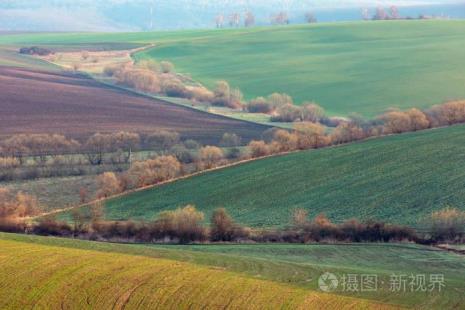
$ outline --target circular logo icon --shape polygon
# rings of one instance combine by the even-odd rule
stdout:
[[[320,276],[318,280],[319,289],[325,292],[331,292],[337,289],[339,283],[338,278],[334,274],[327,272],[326,272]]]

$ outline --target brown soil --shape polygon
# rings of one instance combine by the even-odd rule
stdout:
[[[267,127],[256,124],[235,120],[186,108],[162,101],[153,99],[101,84],[89,78],[69,73],[56,73],[9,67],[0,67],[0,135],[3,136],[20,133],[59,133],[78,138],[97,132],[111,132],[123,130],[127,131],[148,132],[160,129],[178,131],[184,138],[195,139],[204,143],[217,143],[225,132],[233,132],[243,137],[244,141],[260,138],[261,134]]]

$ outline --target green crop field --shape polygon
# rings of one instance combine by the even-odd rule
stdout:
[[[128,291],[142,282],[148,299],[153,301],[157,292],[151,281],[161,280],[151,272],[162,272],[164,277],[166,273],[154,266],[171,268],[170,276],[162,281],[168,286],[175,285],[182,291],[189,280],[196,284],[207,281],[205,294],[215,297],[227,279],[229,285],[221,292],[228,292],[232,298],[248,297],[236,289],[246,281],[248,290],[257,290],[257,302],[261,302],[261,296],[278,292],[284,298],[279,302],[271,298],[274,306],[287,302],[296,304],[302,299],[291,297],[305,292],[327,297],[343,302],[342,296],[356,297],[353,307],[358,308],[362,299],[409,307],[441,309],[456,307],[464,302],[465,287],[463,283],[465,260],[462,256],[422,246],[401,244],[307,245],[262,244],[250,245],[197,245],[183,246],[161,245],[128,245],[9,234],[0,234],[0,259],[2,263],[10,258],[8,267],[13,269],[1,268],[5,271],[28,266],[18,265],[28,259],[42,262],[46,268],[40,272],[30,265],[31,273],[24,269],[21,274],[35,275],[31,279],[39,282],[42,273],[60,271],[40,290],[30,294],[30,299],[42,305],[51,305],[67,292],[71,302],[84,297],[74,295],[72,288],[83,282],[92,280],[92,284],[85,293],[91,302],[95,301],[94,291],[116,284],[123,278],[128,281],[124,289]],[[374,274],[378,276],[379,288],[376,292],[354,292],[333,291],[334,295],[318,294],[318,277],[326,271],[337,275],[350,274]],[[439,292],[391,292],[388,282],[392,274],[402,275],[421,274],[443,274],[445,287]],[[12,272],[3,272],[0,282],[4,296],[11,292],[5,274],[11,276]],[[222,304],[226,295],[220,294],[213,302]],[[119,277],[114,272],[112,277],[106,273],[117,268],[123,276]],[[166,299],[176,299],[175,295],[168,289]],[[195,301],[199,303],[206,302],[203,295],[197,296]],[[327,300],[323,299],[321,305],[312,303],[312,308],[326,305]],[[100,270],[92,276],[84,272]],[[47,294],[53,294],[53,301],[47,300]],[[136,301],[142,293],[135,291]],[[116,297],[121,292],[111,291]],[[197,293],[189,290],[186,295]],[[263,291],[263,285],[271,289]],[[75,275],[67,274],[74,269]],[[103,280],[110,282],[104,287]],[[22,278],[15,283],[24,283]],[[144,263],[143,271],[138,267]],[[219,283],[213,286],[213,279]],[[261,306],[270,305],[264,301]],[[187,274],[186,267],[192,272]],[[140,282],[135,281],[136,274]],[[104,260],[109,266],[104,266]],[[102,294],[110,293],[104,290]],[[33,251],[34,255],[27,256]]]
[[[30,308],[67,309],[93,308],[104,309],[119,309],[148,308],[152,309],[235,308],[261,309],[265,308],[286,309],[364,309],[388,309],[393,307],[361,299],[322,293],[274,281],[258,279],[246,275],[230,272],[221,268],[177,261],[170,259],[148,257],[140,255],[118,253],[117,249],[112,254],[101,250],[77,249],[72,246],[63,246],[64,242],[58,239],[34,238],[1,234],[0,239],[0,308],[5,309]],[[87,247],[92,247],[92,243],[88,243]],[[66,240],[69,244],[74,241]],[[119,247],[113,244],[112,248]]]
[[[248,98],[267,95],[276,92],[285,92],[293,96],[297,103],[313,100],[320,104],[332,115],[346,115],[354,111],[370,117],[391,107],[427,107],[452,98],[465,98],[465,78],[462,73],[465,68],[461,46],[465,45],[464,22],[404,22],[349,23],[326,25],[272,28],[210,38],[163,43],[153,49],[138,54],[139,58],[149,57],[157,59],[167,59],[173,62],[181,72],[191,73],[192,77],[211,87],[217,80],[224,79],[242,90]]]
[[[306,100],[313,100],[322,105],[330,115],[345,115],[354,112],[367,116],[378,114],[390,107],[408,108],[413,107],[428,107],[448,99],[465,98],[463,48],[465,44],[464,21],[388,21],[384,22],[360,22],[228,30],[197,30],[170,32],[99,34],[78,33],[72,34],[27,34],[5,35],[0,37],[0,45],[12,45],[17,46],[39,44],[60,48],[86,48],[99,45],[122,47],[126,44],[155,44],[155,48],[136,54],[136,58],[152,58],[172,61],[180,72],[188,74],[211,88],[217,80],[224,79],[242,90],[248,98],[278,92],[286,92],[293,96],[298,104]]]
[[[465,210],[465,125],[379,138],[343,146],[302,152],[259,160],[236,166],[211,172],[110,200],[106,204],[106,214],[109,219],[153,219],[160,211],[173,209],[189,204],[194,204],[209,217],[214,208],[225,207],[235,219],[244,224],[254,226],[278,226],[287,224],[293,208],[306,208],[313,217],[323,211],[331,220],[340,221],[351,218],[366,219],[378,219],[395,223],[417,225],[434,210],[450,206]]]

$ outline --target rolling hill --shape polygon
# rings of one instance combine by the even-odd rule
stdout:
[[[35,238],[36,240],[2,234],[0,238],[0,261],[2,265],[0,272],[0,308],[51,308],[74,309],[83,308],[116,309],[151,308],[149,309],[236,308],[261,309],[265,308],[296,309],[305,309],[311,307],[315,309],[388,309],[397,307],[375,303],[366,300],[321,293],[289,285],[230,272],[220,268],[210,267],[168,259],[147,257],[147,256],[90,249],[79,249],[63,246],[59,239]],[[99,244],[87,243],[88,248],[99,247]]]
[[[175,208],[192,203],[208,217],[215,208],[225,207],[235,219],[244,224],[256,227],[282,226],[287,224],[294,208],[306,208],[313,217],[323,211],[331,220],[340,221],[351,218],[366,219],[377,219],[394,223],[416,225],[433,211],[450,205],[465,210],[465,125],[390,136],[342,146],[301,152],[259,160],[203,174],[164,185],[126,195],[106,202],[106,216],[111,219],[152,219],[161,211]]]
[[[50,33],[5,35],[0,37],[0,45],[9,46],[42,45],[60,49],[67,47],[77,48],[97,44],[156,44],[153,49],[136,54],[137,59],[148,58],[173,61],[178,70],[211,87],[218,80],[223,79],[240,88],[248,98],[278,92],[286,92],[293,96],[298,104],[306,100],[314,100],[325,108],[330,115],[345,115],[354,112],[370,117],[382,112],[391,107],[407,108],[414,107],[427,107],[450,99],[465,98],[462,47],[465,43],[464,21],[437,21],[424,21],[347,22],[281,27],[260,27],[247,29],[199,30],[129,33],[74,33],[70,34]]]
[[[332,115],[345,115],[354,112],[367,116],[378,114],[390,107],[427,107],[450,99],[465,98],[463,71],[465,67],[460,47],[465,44],[464,21],[403,21],[389,22],[323,24],[315,26],[269,28],[241,33],[193,40],[188,39],[171,42],[160,42],[154,49],[137,54],[138,58],[168,59],[176,65],[179,71],[188,73],[211,88],[217,80],[224,79],[242,90],[247,98],[269,95],[274,92],[288,93],[295,98],[296,103],[313,100],[320,104]]]
[[[297,305],[302,299],[292,297],[298,292],[315,296],[324,296],[320,303],[311,303],[312,308],[325,306],[331,308],[334,302],[352,302],[358,308],[369,300],[401,306],[433,309],[456,308],[463,300],[464,285],[463,280],[465,263],[462,256],[428,247],[408,244],[340,244],[326,245],[320,244],[202,245],[144,245],[92,242],[73,239],[8,234],[0,233],[0,259],[2,263],[8,258],[14,258],[8,263],[14,271],[20,262],[27,260],[26,253],[37,251],[39,260],[45,263],[53,260],[55,264],[47,264],[44,273],[54,270],[59,271],[43,290],[38,290],[36,295],[32,293],[27,301],[36,301],[41,304],[54,302],[75,286],[92,278],[94,282],[85,293],[87,301],[96,301],[93,292],[101,287],[108,289],[100,280],[107,279],[110,284],[116,284],[123,278],[128,281],[124,288],[137,286],[143,282],[141,292],[136,289],[134,302],[140,301],[138,296],[152,287],[151,280],[160,279],[164,276],[152,273],[156,266],[169,266],[182,274],[162,279],[169,289],[176,284],[181,292],[192,277],[200,277],[192,283],[204,281],[205,295],[215,296],[213,301],[203,300],[204,295],[195,297],[195,301],[201,303],[215,302],[221,304],[231,298],[246,298],[246,294],[235,286],[246,282],[246,289],[255,289],[259,297],[253,306],[279,305],[285,303]],[[375,292],[344,292],[341,287],[332,294],[319,294],[318,279],[323,272],[330,272],[339,276],[346,274],[377,274],[379,279],[379,289]],[[389,286],[391,274],[444,274],[446,287],[440,292],[408,292],[401,294],[391,291]],[[66,270],[71,270],[73,264],[78,279],[88,270],[102,269],[93,276],[88,274],[61,293],[56,294],[68,282]],[[226,299],[224,293],[216,297],[217,288],[211,280],[223,281],[227,279],[231,282],[226,287],[230,294]],[[284,297],[277,302],[274,296],[269,302],[261,301],[261,296],[276,291]],[[6,296],[11,290],[6,278],[0,282]],[[40,271],[31,268],[34,281],[40,281]],[[78,299],[77,294],[70,293],[64,304]],[[180,296],[168,289],[167,294],[169,299]],[[157,298],[154,291],[147,294],[147,298],[152,301]],[[123,276],[118,277],[116,273],[107,273],[117,267]],[[93,267],[84,263],[96,257],[96,263]],[[100,266],[102,258],[108,260],[109,267]],[[147,269],[140,270],[134,265],[144,263]],[[1,269],[0,276],[9,277],[11,273],[5,276],[7,269]],[[193,289],[187,289],[184,295],[195,294]],[[119,295],[114,287],[115,296],[110,297],[111,303]],[[270,289],[258,288],[260,284],[269,285]],[[354,297],[362,299],[347,299],[342,296]],[[137,272],[139,282],[133,280]],[[16,295],[7,300],[14,301]],[[23,283],[21,276],[17,282]],[[127,261],[126,266],[119,263]],[[47,299],[54,295],[54,300]],[[326,300],[331,296],[331,303]],[[164,275],[166,270],[159,271]],[[26,275],[25,271],[19,275]],[[110,291],[103,290],[104,294]]]
[[[76,137],[84,136],[97,132],[129,131],[146,132],[163,129],[177,131],[185,138],[195,139],[204,143],[217,143],[225,132],[233,132],[243,137],[245,141],[260,137],[262,132],[269,127],[239,121],[183,107],[162,101],[135,94],[130,92],[104,85],[84,76],[67,73],[52,72],[12,67],[0,67],[0,135],[8,135],[22,133],[58,133]]]

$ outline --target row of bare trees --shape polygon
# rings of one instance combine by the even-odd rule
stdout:
[[[324,109],[320,106],[313,102],[304,102],[299,106],[295,105],[292,97],[284,93],[274,93],[266,97],[258,97],[242,104],[242,109],[250,113],[262,113],[271,115],[271,121],[278,122],[321,122],[326,119]]]
[[[171,211],[162,211],[153,222],[135,222],[131,221],[115,222],[105,220],[104,207],[103,203],[95,203],[88,209],[80,208],[72,211],[72,224],[57,221],[53,216],[44,216],[36,222],[30,222],[25,219],[41,214],[36,198],[21,192],[13,192],[5,188],[0,188],[0,231],[11,232],[30,232],[44,235],[75,236],[93,239],[138,241],[149,242],[178,242],[182,243],[210,241],[215,242],[233,242],[249,240],[259,242],[283,242],[300,243],[326,241],[372,242],[411,241],[422,243],[455,242],[460,243],[465,241],[465,211],[450,207],[433,212],[423,221],[427,232],[419,233],[410,227],[388,224],[377,221],[360,222],[356,219],[347,220],[339,224],[332,223],[324,214],[320,214],[311,219],[306,209],[297,209],[293,211],[290,225],[283,229],[273,230],[254,230],[237,224],[223,207],[212,211],[209,228],[204,226],[205,215],[191,205]],[[110,177],[112,182],[119,182],[116,178]]]
[[[396,110],[387,112],[373,120],[369,121],[364,121],[355,117],[348,120],[340,121],[336,128],[329,133],[324,126],[317,122],[299,122],[295,123],[293,131],[281,130],[275,130],[272,141],[267,142],[263,141],[251,141],[248,146],[252,157],[259,157],[284,152],[322,147],[352,142],[370,137],[391,134],[398,134],[406,132],[410,132],[443,126],[447,126],[460,123],[465,123],[465,101],[454,101],[434,106],[428,110],[422,111],[418,109],[412,109],[405,111]],[[303,109],[311,109],[309,114],[314,120],[323,118],[322,110],[310,105]]]
[[[110,159],[112,163],[129,163],[132,152],[140,150],[141,148],[153,150],[168,150],[181,142],[179,133],[165,130],[159,130],[142,134],[122,131],[113,133],[97,133],[92,135],[82,142],[61,135],[53,134],[20,134],[12,136],[0,141],[0,167],[5,168],[13,168],[25,165],[27,159],[32,158],[36,164],[45,165],[51,157],[54,162],[66,162],[63,158],[64,155],[73,155],[78,154],[85,155],[89,163],[93,165],[99,165],[103,163],[105,154],[111,153],[112,155]],[[196,148],[199,147],[197,142],[192,140],[185,143]]]
[[[48,216],[41,219],[29,228],[34,234],[61,236],[67,237],[71,236],[99,240],[150,242],[176,242],[180,243],[201,242],[229,242],[246,240],[250,233],[250,229],[238,225],[224,209],[216,209],[212,214],[209,227],[204,226],[205,214],[199,211],[194,206],[190,205],[170,211],[164,211],[159,213],[156,219],[150,222],[120,221],[107,221],[103,219],[103,205],[95,205],[87,212],[82,210],[74,210],[71,223],[58,221],[52,216]]]
[[[4,164],[8,164],[8,158],[12,165],[19,164],[24,164],[25,158],[28,157],[33,157],[39,163],[46,163],[48,156],[56,156],[61,154],[74,152],[79,149],[80,143],[75,140],[66,138],[65,136],[56,134],[48,135],[50,134],[17,134],[1,141],[0,142],[0,156],[6,158]]]
[[[234,12],[228,15],[218,14],[215,18],[215,22],[216,28],[223,28],[227,26],[235,28],[240,27],[242,23],[244,27],[251,27],[256,25],[256,18],[254,13],[250,11],[246,11],[243,16],[238,12]],[[276,13],[269,16],[269,23],[272,25],[285,25],[290,24],[290,19],[288,13],[285,11],[281,11]],[[309,11],[304,13],[304,18],[307,23],[316,23],[317,19],[314,13]]]
[[[171,62],[163,61],[159,63],[153,60],[142,60],[134,64],[128,64],[106,67],[104,70],[104,74],[115,78],[118,84],[143,92],[166,95],[171,97],[186,98],[202,102],[211,102],[214,96],[213,92],[200,85],[195,85],[195,83],[188,83],[189,79],[176,73],[174,66]]]

